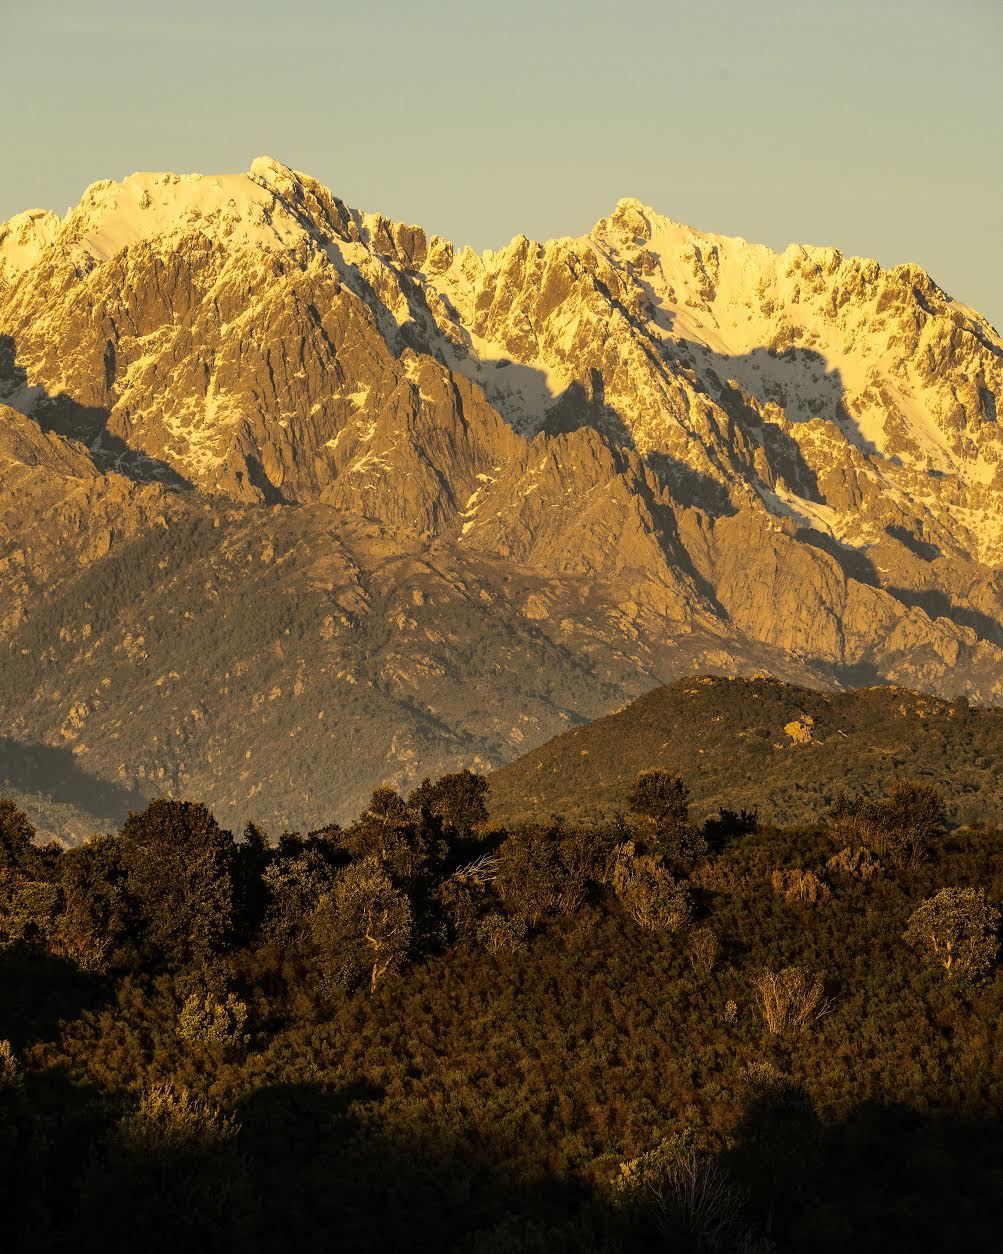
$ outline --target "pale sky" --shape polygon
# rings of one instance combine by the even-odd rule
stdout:
[[[554,0],[355,0],[199,0],[44,0],[0,0],[0,42],[7,121],[0,179],[0,221],[30,206],[64,211],[92,181],[142,170],[237,172],[265,153],[312,174],[352,206],[379,211],[480,248],[499,246],[520,232],[538,239],[583,232],[628,194],[691,226],[784,247],[791,241],[828,244],[890,264],[918,261],[946,291],[1003,325],[1003,0],[648,0],[559,3]]]

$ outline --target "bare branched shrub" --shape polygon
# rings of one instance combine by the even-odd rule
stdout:
[[[692,915],[692,905],[685,886],[676,880],[658,858],[648,855],[636,855],[633,843],[629,842],[620,847],[612,878],[614,889],[624,908],[639,926],[647,930],[665,932],[679,931],[687,925]]]
[[[9,1041],[5,1039],[0,1039],[0,1089],[16,1087],[21,1081],[22,1075],[20,1065]]]
[[[206,1101],[183,1088],[164,1081],[144,1090],[138,1108],[124,1117],[119,1126],[120,1141],[129,1151],[147,1160],[169,1153],[186,1152],[197,1146],[205,1149],[233,1140],[238,1130],[238,1125],[232,1116],[225,1115]]]
[[[702,979],[706,979],[712,972],[718,957],[720,948],[718,938],[711,927],[704,925],[691,930],[688,948],[688,956],[695,974]]]
[[[586,901],[587,891],[585,879],[575,874],[569,874],[565,881],[558,899],[558,913],[563,914],[572,914],[578,911]]]
[[[865,882],[882,870],[881,863],[870,850],[864,847],[852,848],[848,846],[841,850],[827,861],[826,868],[830,874],[843,875]]]
[[[481,855],[470,862],[456,869],[451,878],[459,883],[481,885],[493,882],[498,875],[499,859],[497,854],[486,854]]]
[[[736,1185],[728,1173],[712,1155],[699,1147],[694,1129],[685,1126],[660,1142],[654,1149],[634,1160],[620,1164],[620,1174],[614,1185],[614,1193],[621,1199],[653,1205],[658,1226],[670,1241],[688,1238],[696,1248],[709,1254],[733,1249],[742,1232],[742,1212],[747,1200],[747,1193]]]
[[[662,1199],[663,1214],[660,1224],[667,1235],[679,1228],[696,1238],[699,1248],[706,1251],[722,1251],[730,1247],[730,1238],[739,1222],[741,1212],[746,1200],[746,1194],[714,1159],[693,1152],[679,1160],[666,1178],[666,1192]]]
[[[815,904],[827,900],[831,893],[825,882],[809,870],[805,871],[795,868],[784,868],[773,871],[771,881],[774,892],[788,901],[799,901]]]
[[[831,1004],[824,996],[824,983],[820,975],[811,976],[798,966],[791,966],[778,971],[764,969],[754,978],[753,987],[767,1027],[775,1035],[800,1033],[811,1023],[821,1019],[831,1008]]]

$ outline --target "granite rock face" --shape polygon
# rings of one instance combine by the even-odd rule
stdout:
[[[260,157],[246,175],[142,175],[93,185],[65,219],[34,210],[0,227],[0,621],[8,662],[1,696],[9,737],[70,751],[83,768],[126,789],[200,792],[234,822],[247,814],[296,825],[348,814],[380,778],[407,785],[425,772],[461,764],[493,766],[553,734],[689,670],[769,673],[814,684],[890,682],[997,704],[1003,697],[1003,345],[995,331],[913,265],[890,269],[828,249],[793,246],[784,253],[687,229],[628,199],[584,237],[537,244],[523,237],[483,255],[344,204],[310,177]]]

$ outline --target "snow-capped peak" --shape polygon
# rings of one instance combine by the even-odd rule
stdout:
[[[248,177],[262,186],[271,189],[281,196],[295,195],[295,188],[302,185],[304,181],[312,181],[286,164],[268,155],[260,155],[253,160],[248,172]]]
[[[90,185],[63,220],[50,211],[37,209],[20,214],[0,226],[0,276],[10,281],[34,264],[48,245],[58,242],[75,254],[80,251],[101,262],[138,241],[200,233],[216,240],[266,249],[286,248],[305,232],[297,210],[314,182],[271,157],[257,157],[247,173],[203,175],[198,173],[136,172],[119,181],[104,179]]]
[[[258,317],[265,326],[276,286],[274,255],[290,251],[325,288],[317,307],[330,299],[326,284],[352,294],[395,356],[414,344],[474,383],[521,434],[586,422],[648,457],[668,459],[726,490],[746,483],[776,512],[815,518],[841,539],[857,536],[857,490],[817,485],[843,458],[907,504],[939,475],[938,499],[965,499],[983,549],[1003,552],[999,528],[983,526],[1003,479],[1003,437],[993,399],[999,392],[998,340],[983,322],[959,309],[914,265],[885,271],[874,261],[843,257],[836,249],[793,244],[781,253],[743,239],[702,232],[666,217],[636,197],[624,197],[586,236],[537,243],[520,234],[503,248],[478,254],[377,214],[351,212],[317,181],[269,156],[258,156],[245,173],[224,175],[141,173],[93,184],[63,221],[41,211],[19,216],[0,230],[0,262],[5,276],[28,269],[53,246],[43,273],[70,263],[81,280],[124,249],[147,240],[161,259],[181,253],[201,292],[215,291],[198,325],[208,361]],[[180,411],[163,448],[186,475],[210,479],[218,465],[204,450],[243,422],[247,408],[234,382],[228,401],[174,384],[162,395],[162,369],[148,370],[175,329],[176,311],[165,302],[142,335],[108,344],[108,332],[85,359],[102,363],[125,425],[135,413]],[[26,311],[18,357],[49,389],[80,390],[65,361],[47,361],[52,340]],[[319,389],[302,412],[283,399],[283,422],[313,422],[326,405]],[[147,250],[137,249],[130,281],[142,284]],[[73,302],[71,281],[54,283],[52,299]],[[123,282],[117,267],[106,279],[113,301]],[[212,240],[213,250],[187,247],[199,236]],[[266,254],[269,265],[247,265],[248,254]],[[290,396],[302,391],[295,371],[286,388]],[[372,381],[362,377],[346,395],[360,394]]]
[[[56,214],[44,209],[32,209],[16,215],[0,226],[0,278],[10,281],[18,274],[34,265],[44,250],[54,239],[59,229],[60,219]]]
[[[78,243],[95,258],[104,260],[136,241],[197,231],[221,240],[237,235],[245,241],[267,247],[287,242],[292,225],[273,213],[275,193],[251,174],[210,175],[138,172],[117,183],[106,181],[92,185],[62,225],[66,243]]]

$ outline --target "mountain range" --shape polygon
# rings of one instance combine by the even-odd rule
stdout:
[[[402,788],[447,768],[491,769],[660,685],[692,673],[768,675],[816,689],[891,684],[992,705],[1003,701],[1003,345],[989,322],[942,291],[918,265],[884,268],[829,248],[793,245],[784,252],[683,227],[635,200],[623,200],[585,236],[479,252],[345,204],[314,179],[262,157],[243,175],[140,174],[92,185],[66,217],[32,209],[0,227],[0,779],[77,835],[154,793],[199,797],[229,826],[252,816],[273,829],[349,818],[384,779]]]

